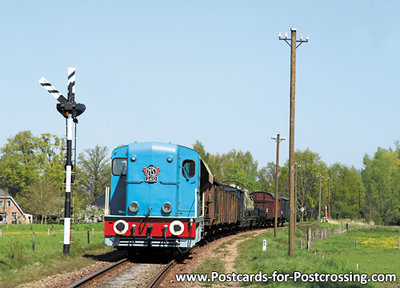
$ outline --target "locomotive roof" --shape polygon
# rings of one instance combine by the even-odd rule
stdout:
[[[132,144],[148,144],[164,146],[170,145],[183,147],[186,148],[193,150],[197,152],[196,150],[191,147],[184,145],[176,144],[170,141],[171,142],[167,142],[149,141],[144,141],[142,142],[136,141],[126,144],[122,144],[118,145],[115,149],[128,146]]]

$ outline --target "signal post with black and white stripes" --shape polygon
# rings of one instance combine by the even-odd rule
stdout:
[[[75,68],[68,68],[68,100],[43,77],[38,81],[59,103],[56,104],[57,111],[61,113],[66,119],[67,124],[66,127],[67,151],[65,169],[66,173],[65,186],[65,202],[64,225],[64,236],[63,253],[68,255],[70,248],[71,206],[71,197],[72,175],[73,166],[72,163],[72,142],[73,134],[72,130],[73,122],[78,123],[77,117],[83,113],[86,109],[85,105],[80,103],[75,103]]]

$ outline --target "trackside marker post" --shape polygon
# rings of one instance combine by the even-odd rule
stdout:
[[[65,186],[65,202],[64,225],[64,237],[63,254],[69,254],[70,245],[71,207],[71,186],[73,181],[72,176],[72,140],[73,136],[72,131],[73,122],[78,123],[77,117],[83,113],[86,109],[85,105],[80,103],[75,103],[75,68],[70,67],[68,70],[68,100],[43,77],[38,81],[59,103],[56,106],[58,112],[66,118],[67,125],[66,129],[67,149],[66,162],[65,169],[66,173]]]
[[[263,240],[263,249],[261,250],[266,251],[267,244],[267,240]]]

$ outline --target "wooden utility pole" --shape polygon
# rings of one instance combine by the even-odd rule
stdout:
[[[330,202],[330,182],[333,180],[330,178],[328,178],[328,219],[331,219],[331,215]]]
[[[296,40],[296,28],[291,28],[291,38],[287,39],[287,33],[283,39],[279,33],[279,40],[283,40],[291,47],[290,82],[290,126],[289,149],[289,200],[290,204],[289,229],[289,256],[294,256],[294,228],[295,224],[294,213],[294,209],[295,205],[294,200],[294,141],[295,107],[295,85],[296,63],[296,48],[304,42],[308,42],[308,35],[304,41],[302,36],[300,36],[300,40]]]
[[[276,137],[270,137],[277,142],[276,157],[276,164],[275,183],[275,202],[274,231],[274,238],[277,238],[277,234],[278,218],[279,217],[278,212],[278,207],[279,201],[278,197],[279,179],[279,145],[281,141],[285,140],[285,138],[280,138],[280,134],[278,133]]]
[[[319,185],[320,183],[319,192],[319,200],[318,217],[317,221],[318,219],[318,224],[322,223],[321,222],[321,193],[322,181],[322,177],[320,173],[319,177],[320,177]]]
[[[290,207],[289,230],[289,255],[294,257],[294,228],[295,224],[294,213],[294,166],[294,143],[295,105],[295,80],[296,58],[296,29],[292,28],[291,31],[291,63],[290,67],[291,72],[290,91],[290,132],[289,147],[289,174],[290,202]]]
[[[361,191],[359,186],[359,204],[358,202],[359,206],[359,219],[361,219]]]
[[[297,212],[297,192],[298,172],[298,168],[302,165],[295,163],[295,184],[294,188],[295,192],[295,199],[294,204],[295,202],[294,213],[294,219],[295,223],[294,230],[296,231]]]

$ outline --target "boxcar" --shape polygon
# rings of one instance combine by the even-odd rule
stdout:
[[[257,191],[259,192],[252,192],[251,196],[254,202],[254,208],[258,209],[260,213],[264,213],[265,220],[265,224],[268,225],[273,225],[275,217],[275,195],[271,193],[262,191]],[[282,226],[283,220],[281,206],[282,201],[279,198],[278,203],[278,221]]]

